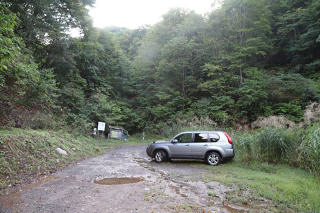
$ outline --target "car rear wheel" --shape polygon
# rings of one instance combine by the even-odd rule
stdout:
[[[159,163],[163,162],[167,160],[167,153],[163,150],[158,150],[156,151],[155,152],[154,157],[156,162]]]
[[[211,153],[207,154],[206,159],[207,163],[210,165],[214,166],[218,165],[221,161],[221,157],[219,153],[215,152],[209,152]]]

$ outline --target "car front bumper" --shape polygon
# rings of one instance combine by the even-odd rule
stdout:
[[[146,152],[149,157],[153,157],[152,154],[152,149],[149,145],[146,150]]]

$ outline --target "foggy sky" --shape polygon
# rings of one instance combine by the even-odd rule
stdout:
[[[140,26],[148,24],[154,24],[160,21],[162,16],[172,8],[183,8],[193,10],[198,13],[203,14],[209,12],[212,8],[212,4],[215,0],[96,0],[95,8],[90,8],[90,14],[94,22],[94,26],[101,28],[108,26],[126,27],[132,29],[138,28]]]

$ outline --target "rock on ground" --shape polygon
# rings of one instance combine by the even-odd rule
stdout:
[[[64,150],[60,148],[56,148],[56,151],[60,154],[64,155],[68,155],[68,153]]]

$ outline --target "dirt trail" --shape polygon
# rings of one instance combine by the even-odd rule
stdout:
[[[188,163],[181,162],[157,164],[150,159],[145,153],[145,146],[128,146],[114,149],[103,155],[98,157],[85,160],[70,166],[54,174],[53,176],[44,178],[33,184],[23,187],[19,190],[10,194],[0,198],[0,212],[87,212],[91,213],[112,212],[246,212],[250,210],[242,206],[238,206],[225,202],[225,196],[231,189],[217,182],[204,183],[201,177],[207,171],[188,166]],[[209,195],[213,188],[215,195]],[[201,164],[204,162],[193,162],[193,164]]]

